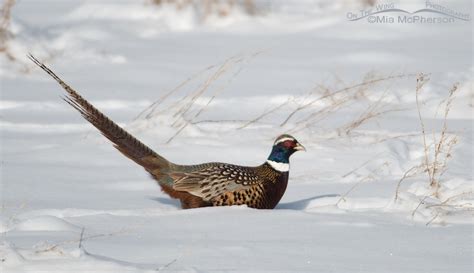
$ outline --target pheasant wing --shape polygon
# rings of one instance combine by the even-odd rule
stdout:
[[[210,201],[215,198],[227,192],[246,190],[256,184],[264,182],[259,177],[254,167],[246,167],[228,164],[217,163],[200,169],[189,172],[173,172],[168,174],[174,181],[173,189],[180,191],[185,191],[202,198],[206,201]]]

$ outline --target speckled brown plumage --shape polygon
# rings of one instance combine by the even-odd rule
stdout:
[[[170,173],[169,176],[174,180],[173,189],[182,192],[187,192],[200,197],[206,202],[210,202],[213,206],[244,205],[255,208],[270,209],[274,208],[282,197],[287,185],[288,177],[288,172],[279,172],[274,170],[268,163],[255,167],[246,167],[222,163],[210,163],[203,165],[198,165],[197,170],[180,173]]]
[[[276,206],[286,190],[288,179],[288,172],[282,173],[277,173],[267,164],[265,164],[256,168],[259,173],[260,171],[260,178],[262,182],[253,184],[248,188],[225,192],[212,199],[212,203],[214,206],[235,205],[247,205],[248,207],[264,209],[272,209]]]
[[[120,152],[146,169],[169,196],[180,200],[183,208],[191,208],[213,206],[246,205],[253,208],[266,209],[272,209],[278,204],[286,189],[288,181],[289,157],[296,151],[305,149],[291,135],[281,135],[275,141],[270,156],[264,164],[254,167],[248,167],[222,163],[208,163],[196,165],[180,165],[172,163],[156,153],[111,120],[97,109],[62,80],[46,66],[30,55],[30,59],[58,82],[67,93],[66,101],[78,111],[81,115],[101,132],[105,137],[109,139]]]

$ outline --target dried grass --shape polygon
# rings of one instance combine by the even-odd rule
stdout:
[[[412,212],[412,217],[414,217],[420,208],[432,209],[433,216],[425,225],[429,225],[441,216],[450,213],[445,208],[454,209],[472,209],[472,204],[465,204],[459,205],[450,203],[467,195],[473,195],[472,191],[464,192],[450,196],[441,201],[439,192],[442,182],[442,177],[447,170],[449,160],[452,156],[452,150],[458,140],[456,135],[448,133],[448,116],[458,88],[458,83],[453,84],[449,91],[447,97],[439,105],[444,105],[443,112],[443,123],[439,134],[439,140],[434,132],[430,134],[427,131],[422,112],[422,104],[420,97],[424,87],[430,79],[427,74],[419,74],[417,77],[415,90],[417,113],[419,119],[423,149],[423,156],[420,164],[409,168],[398,182],[396,187],[394,201],[398,201],[401,184],[408,178],[417,176],[422,173],[426,173],[429,187],[432,193],[423,195],[418,204]],[[427,204],[428,198],[435,198],[432,200],[439,200],[439,202],[431,201]]]
[[[134,227],[125,228],[112,232],[108,233],[104,233],[85,236],[85,228],[81,229],[80,237],[78,239],[66,240],[59,242],[55,244],[45,246],[35,251],[36,254],[44,253],[49,252],[57,252],[63,255],[62,247],[66,245],[77,244],[79,249],[82,249],[84,241],[85,241],[97,238],[107,237],[111,237],[116,235],[125,234],[129,233],[133,231],[137,228],[142,226],[143,224],[132,226]]]
[[[176,129],[175,133],[165,143],[169,143],[182,133],[188,126],[208,122],[228,122],[223,120],[199,120],[203,113],[207,111],[215,99],[225,91],[228,86],[237,76],[243,69],[241,65],[246,62],[251,60],[264,51],[256,51],[249,54],[240,54],[229,58],[218,64],[212,65],[194,74],[179,84],[174,88],[168,91],[134,118],[134,121],[141,119],[149,120],[161,115],[165,115],[170,117],[169,121],[171,127]],[[196,88],[189,86],[208,74],[204,81],[198,84]],[[185,92],[180,99],[173,99],[173,95],[179,94]],[[231,120],[231,122],[237,122],[241,123],[246,121],[239,121]],[[185,88],[193,88],[189,91],[184,91]]]
[[[448,130],[447,121],[450,109],[451,109],[455,94],[458,89],[458,83],[455,83],[449,91],[448,96],[445,102],[443,121],[443,125],[441,131],[439,140],[436,139],[436,135],[433,133],[432,141],[431,145],[427,143],[427,134],[421,111],[421,107],[419,99],[419,94],[421,93],[423,86],[430,80],[425,74],[421,74],[417,77],[416,92],[416,100],[417,110],[421,128],[423,143],[424,158],[423,161],[423,167],[428,176],[430,185],[434,191],[433,196],[439,197],[440,180],[447,168],[447,164],[450,157],[453,146],[457,143],[457,136],[448,136]]]
[[[420,126],[423,148],[423,158],[421,164],[408,169],[397,184],[395,195],[395,202],[398,198],[401,183],[407,178],[414,176],[421,172],[425,172],[427,174],[430,187],[433,189],[433,197],[438,198],[442,175],[446,172],[453,147],[457,142],[457,135],[448,135],[448,117],[456,92],[458,89],[458,83],[455,83],[449,91],[447,98],[441,102],[444,104],[444,110],[443,123],[440,134],[440,137],[437,141],[435,133],[432,134],[432,142],[428,144],[428,135],[421,111],[422,108],[419,96],[423,88],[429,80],[428,76],[424,74],[419,74],[416,81],[416,88],[415,88],[417,112]],[[422,200],[420,204],[424,201]]]
[[[286,108],[291,108],[292,103],[297,105],[280,125],[283,126],[301,111],[306,110],[306,115],[295,122],[295,127],[285,130],[290,133],[294,133],[311,128],[317,123],[327,118],[332,114],[350,105],[364,100],[369,102],[368,95],[375,90],[370,89],[376,84],[386,81],[390,83],[394,80],[402,78],[415,76],[411,74],[403,74],[378,77],[372,73],[368,73],[362,82],[348,86],[332,91],[331,88],[321,84],[317,84],[312,90],[302,97],[290,97],[285,101],[266,110],[261,114],[247,121],[241,121],[243,124],[235,129],[239,130],[244,129],[279,111]],[[149,107],[151,108],[139,114],[147,119],[153,117],[157,113],[169,113],[174,111],[172,126],[178,130],[175,133],[167,142],[168,143],[181,134],[184,129],[191,124],[199,124],[205,122],[196,119],[202,112],[206,110],[213,100],[222,92],[223,88],[215,91],[206,104],[196,111],[195,104],[196,100],[201,97],[217,79],[227,72],[236,64],[243,61],[245,58],[237,58],[233,57],[218,65],[214,65],[188,79],[177,87],[167,93],[156,102]],[[401,109],[385,109],[383,100],[389,90],[388,86],[385,91],[376,101],[372,103],[355,119],[348,122],[340,128],[336,129],[338,131],[348,135],[354,130],[363,124],[373,119],[390,112],[397,111],[401,111]],[[165,100],[203,72],[208,72],[212,69],[215,69],[212,75],[193,93],[186,94],[182,99],[176,101],[169,107],[157,112],[157,108]],[[238,123],[239,120],[230,120],[228,121]],[[320,105],[316,105],[319,101],[325,101]],[[224,120],[220,121],[215,120],[211,122],[225,122]],[[193,110],[194,116],[189,114]]]
[[[167,144],[177,137],[187,126],[194,122],[197,117],[203,113],[215,97],[223,91],[223,88],[218,89],[211,97],[206,104],[199,109],[193,117],[189,118],[185,115],[192,109],[196,101],[208,90],[211,85],[215,82],[223,75],[234,65],[242,61],[242,59],[233,57],[232,58],[225,60],[217,69],[197,90],[186,95],[180,100],[181,104],[177,111],[172,115],[175,120],[171,125],[178,128],[176,132],[166,141]]]
[[[213,69],[217,65],[212,65],[192,75],[175,87],[167,92],[137,115],[133,120],[136,120],[142,118],[147,119],[149,119],[160,113],[157,113],[161,104],[167,99],[174,94],[178,92],[185,86],[205,73]]]
[[[402,183],[403,182],[408,178],[412,177],[418,174],[420,171],[422,167],[422,165],[418,165],[410,168],[405,172],[398,182],[396,187],[394,201],[397,201],[399,197],[400,188]]]
[[[339,135],[345,134],[346,135],[350,135],[352,131],[353,131],[369,121],[376,118],[388,113],[393,112],[402,111],[406,109],[385,109],[385,105],[384,105],[383,101],[386,97],[389,88],[388,87],[377,100],[369,105],[357,118],[351,121],[342,127],[338,129]],[[357,92],[355,99],[358,96],[365,98],[365,93]]]
[[[234,9],[238,8],[245,12],[246,14],[250,15],[254,15],[258,14],[258,10],[254,0],[151,0],[151,3],[158,6],[163,5],[171,5],[175,6],[177,10],[182,10],[180,9],[191,7],[197,11],[200,15],[200,21],[203,22],[210,16],[215,15],[221,17],[225,17],[229,15]]]
[[[353,185],[343,194],[342,194],[338,200],[335,204],[337,207],[342,201],[346,201],[346,197],[359,186],[364,183],[367,182],[376,180],[377,176],[377,174],[383,170],[383,169],[388,167],[390,164],[389,162],[385,162],[378,167],[372,173],[365,176],[360,179]],[[360,168],[370,162],[370,160],[365,163],[359,167]],[[346,175],[346,176],[356,171],[358,168],[352,171],[347,174]]]
[[[321,85],[317,85],[313,90],[321,90],[322,94],[299,105],[290,113],[280,125],[282,127],[284,126],[292,120],[296,114],[315,105],[316,103],[324,100],[328,100],[332,102],[326,109],[315,114],[314,112],[300,119],[297,123],[301,124],[303,122],[307,121],[323,112],[329,112],[338,108],[342,105],[356,98],[365,97],[365,92],[368,87],[380,82],[415,76],[411,74],[402,74],[377,78],[371,73],[367,74],[362,82],[352,85],[344,87],[335,91],[331,91],[331,88]],[[339,96],[344,93],[348,93],[354,92],[345,96]]]
[[[296,108],[292,110],[280,126],[288,125],[290,120],[296,119],[296,114],[301,113],[305,114],[293,123],[295,125],[287,131],[291,133],[295,133],[313,128],[319,123],[329,118],[332,114],[358,103],[369,103],[359,116],[353,120],[349,120],[344,124],[333,129],[337,131],[339,136],[345,135],[349,136],[351,132],[368,122],[387,113],[405,110],[396,108],[387,108],[387,103],[383,102],[387,94],[390,91],[391,85],[397,79],[416,76],[412,74],[402,74],[379,77],[373,73],[367,73],[362,82],[337,89],[334,92],[330,87],[320,84],[317,85]],[[369,96],[374,97],[375,94],[380,92],[378,85],[376,85],[386,81],[388,85],[376,101],[372,102]],[[340,79],[338,82],[343,83]]]
[[[271,114],[272,114],[286,106],[292,101],[295,99],[289,98],[284,102],[276,106],[265,111],[260,115],[253,119],[245,123],[241,126],[236,129],[240,130],[243,129],[251,125],[256,123],[261,120],[265,117],[270,115]]]
[[[16,59],[10,51],[8,47],[8,42],[13,36],[12,32],[10,31],[11,19],[11,12],[16,0],[5,0],[1,8],[0,13],[0,52],[4,52],[8,58],[12,61]]]

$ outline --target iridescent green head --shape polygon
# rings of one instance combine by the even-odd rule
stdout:
[[[270,154],[267,161],[274,169],[283,172],[289,170],[289,158],[294,152],[299,151],[305,151],[306,149],[292,136],[287,134],[283,134],[276,138]]]

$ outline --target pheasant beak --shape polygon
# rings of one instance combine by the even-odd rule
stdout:
[[[297,151],[306,151],[306,148],[302,145],[300,143],[296,143],[296,145],[293,149]]]

